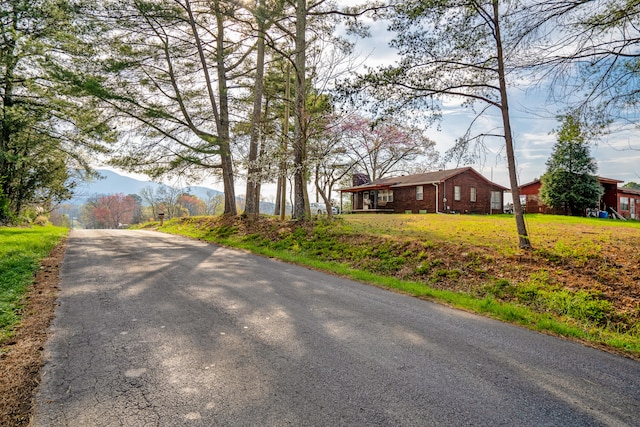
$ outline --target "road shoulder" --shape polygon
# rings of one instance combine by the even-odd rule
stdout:
[[[34,284],[26,295],[23,311],[23,318],[15,333],[14,337],[0,345],[0,399],[3,403],[0,407],[0,426],[25,426],[29,424],[33,405],[34,392],[40,381],[40,372],[43,365],[44,347],[48,337],[49,326],[55,314],[56,301],[59,293],[60,271],[66,247],[65,241],[52,250],[49,256],[41,261],[40,268],[34,280]]]

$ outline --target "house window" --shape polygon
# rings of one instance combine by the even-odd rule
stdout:
[[[454,200],[456,201],[460,201],[461,199],[461,187],[459,186],[454,186]]]
[[[470,202],[476,202],[476,189],[475,187],[471,187],[470,190]]]
[[[627,197],[620,197],[620,210],[624,211],[628,211],[629,209],[629,198]]]
[[[423,200],[423,186],[417,186],[416,189],[416,200]]]
[[[381,202],[393,202],[393,191],[391,190],[380,190],[378,193],[378,201]]]
[[[502,204],[502,192],[498,191],[492,191],[491,194],[491,210],[494,211],[496,210],[501,212],[503,208],[501,204]]]

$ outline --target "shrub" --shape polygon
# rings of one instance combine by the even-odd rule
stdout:
[[[389,257],[381,260],[380,265],[380,270],[386,272],[394,272],[400,270],[405,263],[405,259],[402,257]]]
[[[493,283],[489,284],[484,287],[484,291],[489,295],[501,299],[508,299],[513,297],[515,288],[507,279],[496,279]]]
[[[565,289],[551,291],[541,292],[540,297],[544,299],[548,308],[560,315],[566,315],[580,320],[584,320],[600,324],[605,323],[614,306],[608,301],[600,299],[595,296],[591,293],[582,290],[574,292]]]
[[[454,280],[458,279],[462,274],[461,270],[455,269],[450,270],[446,269],[440,269],[434,272],[434,278],[436,281],[442,278],[446,278]]]
[[[33,224],[40,226],[45,226],[49,224],[49,220],[46,216],[42,215],[38,215],[33,221]]]
[[[534,283],[525,283],[520,285],[515,288],[514,294],[520,301],[530,303],[534,303],[538,298],[540,291],[540,287]]]
[[[415,270],[415,273],[420,274],[425,274],[432,270],[435,267],[439,266],[443,264],[442,260],[438,259],[428,261],[418,264]]]
[[[212,228],[209,233],[217,237],[223,238],[227,238],[231,236],[232,235],[237,233],[238,229],[236,226],[220,225],[222,226]]]

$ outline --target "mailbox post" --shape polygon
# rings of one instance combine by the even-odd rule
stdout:
[[[158,213],[160,224],[160,226],[163,226],[164,215],[166,214],[163,213]]]

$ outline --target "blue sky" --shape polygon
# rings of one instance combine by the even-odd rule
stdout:
[[[551,112],[555,109],[553,105],[546,105],[545,96],[513,92],[510,96],[510,109],[519,183],[525,183],[541,176],[546,170],[545,162],[550,157],[557,136],[552,132],[561,125]],[[633,129],[623,132],[618,132],[605,136],[591,147],[591,155],[596,159],[598,166],[598,175],[625,181],[640,181],[640,142],[637,129]],[[462,134],[473,118],[468,110],[450,105],[440,126],[441,131],[429,130],[428,135],[437,142],[437,146],[442,153],[452,146],[456,138]],[[504,156],[504,141],[499,138],[486,141],[488,150],[484,161],[471,165],[488,177],[493,167],[493,181],[508,187],[507,165]],[[488,129],[501,126],[501,118],[496,110],[488,112],[483,121]],[[449,163],[448,167],[455,167]]]

